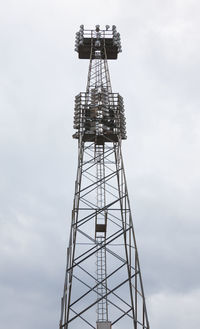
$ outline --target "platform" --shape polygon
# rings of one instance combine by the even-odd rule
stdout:
[[[105,38],[100,39],[101,44],[99,48],[99,49],[101,52],[101,59],[105,59],[104,44],[105,41],[106,57],[109,60],[116,60],[118,56],[118,51],[117,46],[113,45],[113,38]],[[78,53],[79,59],[90,59],[91,53],[91,43],[95,44],[96,38],[84,38],[83,41],[83,45],[79,45],[78,49]],[[95,58],[93,54],[92,59],[94,59]]]

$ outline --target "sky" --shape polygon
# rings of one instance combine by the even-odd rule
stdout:
[[[119,92],[124,98],[128,139],[123,142],[123,153],[143,278],[150,324],[152,329],[191,329],[200,327],[200,279],[200,250],[199,245],[200,223],[199,219],[200,207],[200,114],[199,110],[200,60],[200,24],[199,17],[200,5],[197,0],[140,0],[65,1],[39,0],[8,0],[0,4],[0,126],[0,297],[0,329],[26,329],[58,328],[60,313],[60,299],[63,291],[64,275],[77,161],[77,141],[72,139],[74,96],[86,88],[88,61],[78,59],[74,49],[74,40],[80,24],[92,29],[97,23],[102,26],[115,24],[121,35],[123,51],[118,60],[109,63],[113,92]]]

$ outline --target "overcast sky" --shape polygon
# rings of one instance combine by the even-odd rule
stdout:
[[[200,223],[199,219],[200,207],[200,109],[199,87],[200,83],[200,4],[198,0],[104,0],[100,1],[36,0],[2,0],[0,12],[0,124],[0,205],[0,329],[51,329],[58,328],[66,258],[65,254],[68,241],[77,159],[77,141],[72,139],[74,96],[85,89],[89,61],[79,61],[74,50],[74,36],[81,23],[91,29],[96,25],[115,24],[121,34],[123,51],[118,60],[110,63],[111,80],[114,92],[119,92],[124,98],[127,120],[128,140],[123,142],[124,159],[145,289],[151,329],[197,329],[200,325],[200,249],[199,245]]]

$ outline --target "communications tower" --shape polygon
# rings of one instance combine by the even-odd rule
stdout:
[[[67,262],[63,296],[61,303],[61,310],[60,329],[116,329],[132,328],[137,329],[150,329],[149,325],[141,274],[126,181],[121,148],[122,140],[126,139],[126,129],[123,100],[119,93],[112,92],[111,84],[108,66],[108,60],[116,60],[121,50],[120,34],[116,31],[116,26],[109,27],[108,25],[102,30],[98,24],[93,30],[86,30],[82,24],[76,35],[76,42],[75,49],[80,59],[89,59],[89,68],[86,91],[78,94],[75,98],[74,121],[74,127],[76,131],[72,137],[78,141],[78,163],[71,223],[69,243],[67,250]]]

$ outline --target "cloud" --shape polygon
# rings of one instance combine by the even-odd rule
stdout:
[[[185,323],[190,322],[191,329],[199,325],[199,307],[198,303],[199,297],[199,289],[189,294],[175,294],[161,293],[153,295],[150,300],[150,310],[152,317],[152,326],[157,327],[162,326],[162,328],[167,329],[169,316],[174,328],[180,328],[185,326]],[[159,312],[160,316],[156,316]]]
[[[146,294],[152,328],[198,328],[199,318],[197,307],[199,296],[198,262],[199,254],[198,238],[199,234],[199,168],[200,164],[199,149],[199,29],[199,4],[195,1],[103,1],[95,3],[88,1],[17,1],[10,0],[1,6],[0,101],[1,115],[0,148],[1,155],[0,188],[1,209],[0,216],[0,262],[1,318],[2,328],[12,327],[19,328],[52,328],[58,325],[65,266],[65,252],[68,239],[77,159],[77,144],[72,138],[74,96],[85,89],[87,77],[88,61],[79,61],[73,50],[75,33],[81,23],[91,28],[96,24],[116,24],[121,34],[123,52],[117,61],[110,64],[113,91],[119,92],[124,98],[126,110],[128,138],[123,144],[124,159]]]

